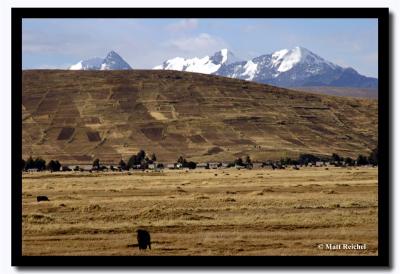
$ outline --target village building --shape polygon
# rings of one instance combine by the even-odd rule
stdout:
[[[222,168],[228,168],[229,167],[229,163],[222,163]]]
[[[253,163],[252,166],[253,168],[258,169],[263,167],[263,163]]]
[[[271,170],[275,169],[274,165],[272,164],[267,164],[262,166],[264,167],[262,168]]]
[[[176,167],[176,165],[174,164],[168,164],[166,165],[168,169],[175,169]]]
[[[221,166],[222,166],[222,164],[217,162],[212,162],[210,163],[209,164],[209,168],[212,169],[216,169]]]
[[[198,163],[196,166],[196,168],[200,168],[207,169],[209,168],[209,164],[207,163]]]

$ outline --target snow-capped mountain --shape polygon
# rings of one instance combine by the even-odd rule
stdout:
[[[296,47],[292,49],[284,49],[268,54],[260,56],[248,61],[229,65],[216,72],[217,75],[253,81],[287,87],[296,86],[330,86],[353,87],[377,87],[377,79],[363,76],[351,68],[344,68],[326,60],[305,48],[301,47]]]
[[[129,64],[125,61],[124,61],[122,57],[114,51],[110,51],[105,58],[100,58],[98,57],[80,61],[76,64],[69,67],[70,70],[128,70],[132,69]]]
[[[196,58],[186,59],[181,57],[177,57],[166,61],[161,65],[155,67],[152,69],[165,70],[173,70],[193,72],[201,73],[210,74],[216,73],[222,67],[234,63],[238,62],[239,60],[232,52],[227,49],[223,49],[210,56],[206,56],[201,58],[195,57]]]
[[[179,57],[166,61],[163,65],[155,67],[154,69],[162,69],[186,71],[205,73],[246,80],[286,87],[301,86],[329,86],[352,87],[376,88],[378,81],[376,78],[367,77],[360,74],[352,68],[345,68],[328,61],[307,49],[298,46],[292,49],[282,49],[269,54],[262,55],[246,61],[237,61],[231,52],[226,49],[219,51],[211,57],[207,56],[203,58],[184,59]]]

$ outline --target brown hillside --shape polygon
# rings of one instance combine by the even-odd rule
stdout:
[[[89,163],[97,156],[102,162],[117,163],[121,158],[126,159],[140,149],[157,154],[158,160],[166,162],[174,161],[181,155],[196,161],[231,160],[238,156],[250,155],[254,160],[278,159],[282,157],[294,157],[300,153],[329,154],[336,152],[341,155],[354,157],[361,153],[367,154],[377,143],[377,100],[344,98],[306,93],[233,79],[200,74],[171,71],[84,71],[37,70],[23,72],[22,116],[23,138],[22,149],[24,158],[41,156],[47,160],[57,159],[64,163]]]

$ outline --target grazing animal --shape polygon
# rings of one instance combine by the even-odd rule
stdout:
[[[135,232],[137,232],[137,238],[139,249],[140,250],[145,249],[143,250],[147,249],[147,245],[151,250],[151,241],[149,232],[145,230],[139,229]]]
[[[46,196],[37,196],[37,202],[44,201],[49,201],[48,197]]]

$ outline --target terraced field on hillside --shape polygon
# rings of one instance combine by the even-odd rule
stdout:
[[[95,158],[100,158],[103,163],[118,163],[121,158],[126,159],[140,149],[155,153],[160,161],[174,161],[181,155],[193,161],[230,161],[239,156],[250,155],[253,160],[278,159],[282,157],[295,157],[300,153],[312,153],[320,155],[329,155],[335,152],[341,155],[355,157],[360,153],[367,154],[377,145],[377,126],[378,108],[376,100],[345,98],[313,94],[216,76],[173,71],[82,71],[36,70],[23,72],[22,116],[22,150],[24,158],[41,156],[47,160],[57,159],[63,163],[90,163]]]

